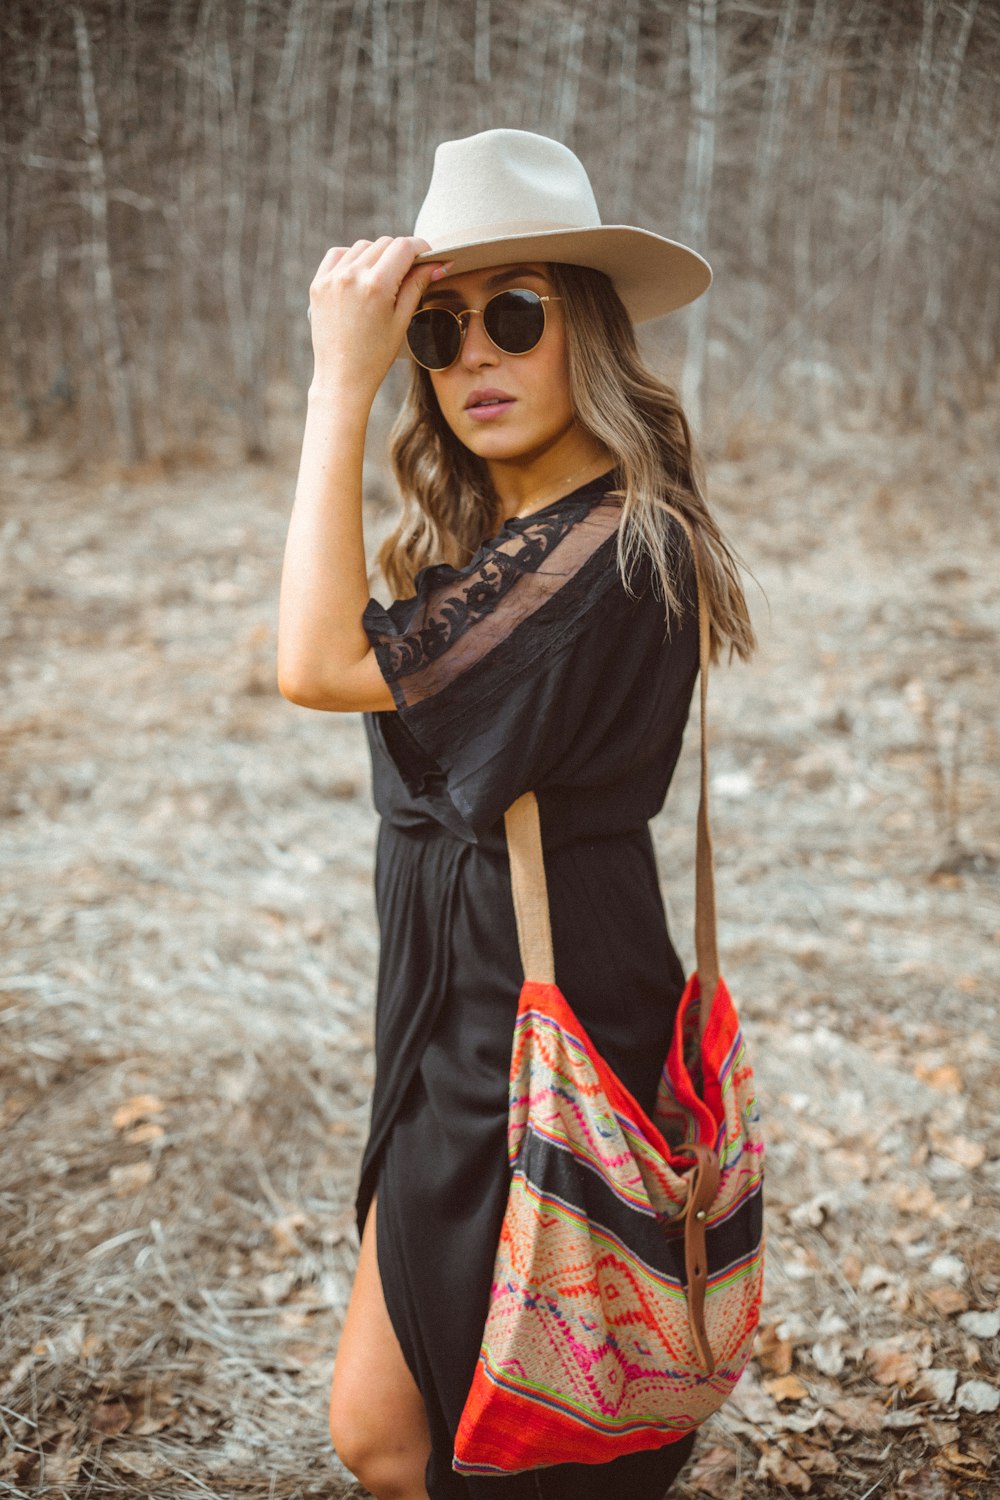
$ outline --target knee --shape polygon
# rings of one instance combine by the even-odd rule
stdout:
[[[340,1462],[378,1500],[402,1500],[423,1493],[423,1479],[426,1456],[408,1446],[399,1435],[373,1422],[370,1413],[352,1402],[339,1399],[335,1390],[330,1400],[329,1427],[332,1446]]]

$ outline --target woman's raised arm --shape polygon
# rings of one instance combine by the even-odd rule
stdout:
[[[424,239],[386,236],[373,243],[364,240],[326,252],[310,288],[314,362],[298,477],[283,559],[279,605],[277,673],[279,691],[292,702],[317,709],[349,711],[392,709],[395,705],[361,624],[369,596],[362,516],[362,476],[366,429],[374,398],[399,349],[408,322],[438,268],[432,262],[413,267],[414,257],[430,247]]]

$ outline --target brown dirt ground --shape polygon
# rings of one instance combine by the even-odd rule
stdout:
[[[79,476],[46,445],[2,457],[3,752],[0,1001],[0,1205],[4,1267],[0,1336],[0,1491],[11,1495],[344,1496],[355,1492],[329,1451],[324,1404],[355,1253],[351,1205],[371,1086],[371,1010],[377,947],[371,880],[375,827],[361,719],[299,710],[279,697],[274,682],[276,591],[296,463],[293,447],[268,469],[222,460],[165,474]],[[996,423],[983,415],[947,440],[846,429],[807,439],[792,429],[736,436],[709,458],[710,497],[757,581],[749,590],[762,647],[752,666],[714,672],[711,697],[713,804],[724,969],[742,1014],[767,1125],[767,1295],[758,1353],[731,1404],[706,1426],[679,1495],[749,1500],[794,1495],[911,1500],[999,1495],[1000,1123],[996,1112],[999,822]],[[671,926],[689,963],[697,738],[693,728],[655,838]],[[371,545],[387,521],[372,501]]]

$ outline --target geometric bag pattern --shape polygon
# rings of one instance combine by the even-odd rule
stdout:
[[[702,800],[699,808],[696,931],[698,965],[683,993],[652,1119],[646,1115],[594,1046],[554,979],[537,801],[529,791],[505,815],[524,974],[511,1056],[508,1126],[510,1189],[495,1259],[488,1313],[475,1373],[456,1435],[453,1469],[465,1474],[509,1474],[566,1462],[599,1463],[679,1439],[721,1407],[749,1362],[763,1291],[763,1141],[750,1066],[734,1003],[718,970],[707,792],[705,721],[708,631],[696,550],[702,681]]]

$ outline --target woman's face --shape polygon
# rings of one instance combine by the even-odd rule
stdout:
[[[459,356],[447,370],[428,372],[444,419],[459,441],[486,461],[528,461],[542,456],[576,425],[570,399],[565,312],[561,300],[545,303],[546,325],[540,342],[525,354],[509,355],[493,345],[478,314],[465,319],[467,329]],[[487,268],[442,278],[426,291],[420,307],[443,305],[457,312],[469,307],[480,309],[500,289],[528,288],[543,296],[555,296],[555,288],[544,262],[526,262],[521,264]],[[476,393],[485,391],[506,398],[498,407],[476,409]]]

